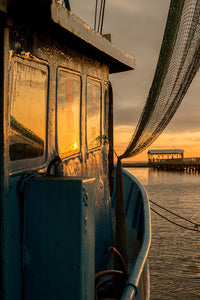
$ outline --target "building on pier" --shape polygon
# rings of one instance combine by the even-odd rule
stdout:
[[[149,150],[147,154],[148,156],[148,161],[151,162],[158,162],[164,159],[183,159],[184,155],[184,150],[178,149],[166,149],[162,150]]]

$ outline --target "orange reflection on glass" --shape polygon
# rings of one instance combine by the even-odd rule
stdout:
[[[47,89],[47,85],[48,71],[46,66],[27,61],[16,60],[18,61],[13,61],[11,94],[11,106],[10,129],[10,142],[9,151],[11,160],[17,160],[38,157],[44,155],[44,144],[46,128],[46,111]]]
[[[58,73],[57,98],[57,133],[58,149],[59,153],[67,155],[71,155],[80,152],[80,96],[81,96],[80,92],[81,81],[80,76],[63,70],[59,70]]]
[[[100,82],[90,79],[88,79],[87,86],[87,141],[88,149],[91,149],[100,146],[100,133],[101,135],[100,126],[100,119],[101,99],[101,86]]]

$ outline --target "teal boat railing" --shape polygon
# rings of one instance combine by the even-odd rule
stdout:
[[[136,238],[139,242],[139,248],[134,261],[131,265],[129,277],[125,285],[125,288],[121,300],[126,300],[143,299],[147,300],[150,299],[150,288],[149,271],[147,259],[150,247],[151,239],[151,226],[150,209],[148,197],[146,192],[144,188],[140,182],[131,174],[127,170],[123,169],[123,179],[124,193],[126,220],[127,232],[135,232]],[[114,190],[111,203],[113,208],[115,205],[115,201],[116,189],[114,185]]]

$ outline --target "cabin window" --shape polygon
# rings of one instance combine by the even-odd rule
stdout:
[[[101,134],[101,83],[95,80],[88,78],[87,87],[87,143],[88,149],[99,147],[101,143],[101,138],[100,140]]]
[[[57,132],[58,152],[67,156],[75,154],[80,152],[80,110],[81,88],[81,78],[78,74],[72,73],[62,69],[58,70],[57,95]]]
[[[46,66],[28,61],[26,62],[20,59],[15,59],[13,63],[12,70],[11,99],[10,128],[9,149],[9,153],[11,161],[40,157],[44,155],[44,144],[46,133],[46,106],[47,98],[48,76],[48,69]]]

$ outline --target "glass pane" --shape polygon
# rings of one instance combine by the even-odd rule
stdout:
[[[59,153],[67,155],[71,155],[80,152],[80,111],[81,81],[80,76],[75,74],[69,73],[67,71],[59,70],[58,75],[57,98],[57,129],[58,149]]]
[[[48,78],[47,71],[47,67],[34,64],[23,63],[18,61],[14,61],[13,70],[13,77],[11,91],[11,105],[10,128],[10,143],[9,148],[10,158],[12,161],[43,156],[44,152],[44,144],[46,128],[46,112],[47,90],[47,82]]]
[[[100,141],[101,143],[100,136],[101,133],[100,128],[100,119],[101,99],[101,85],[99,82],[89,79],[88,78],[87,91],[87,141],[88,149],[91,149],[100,146]]]

